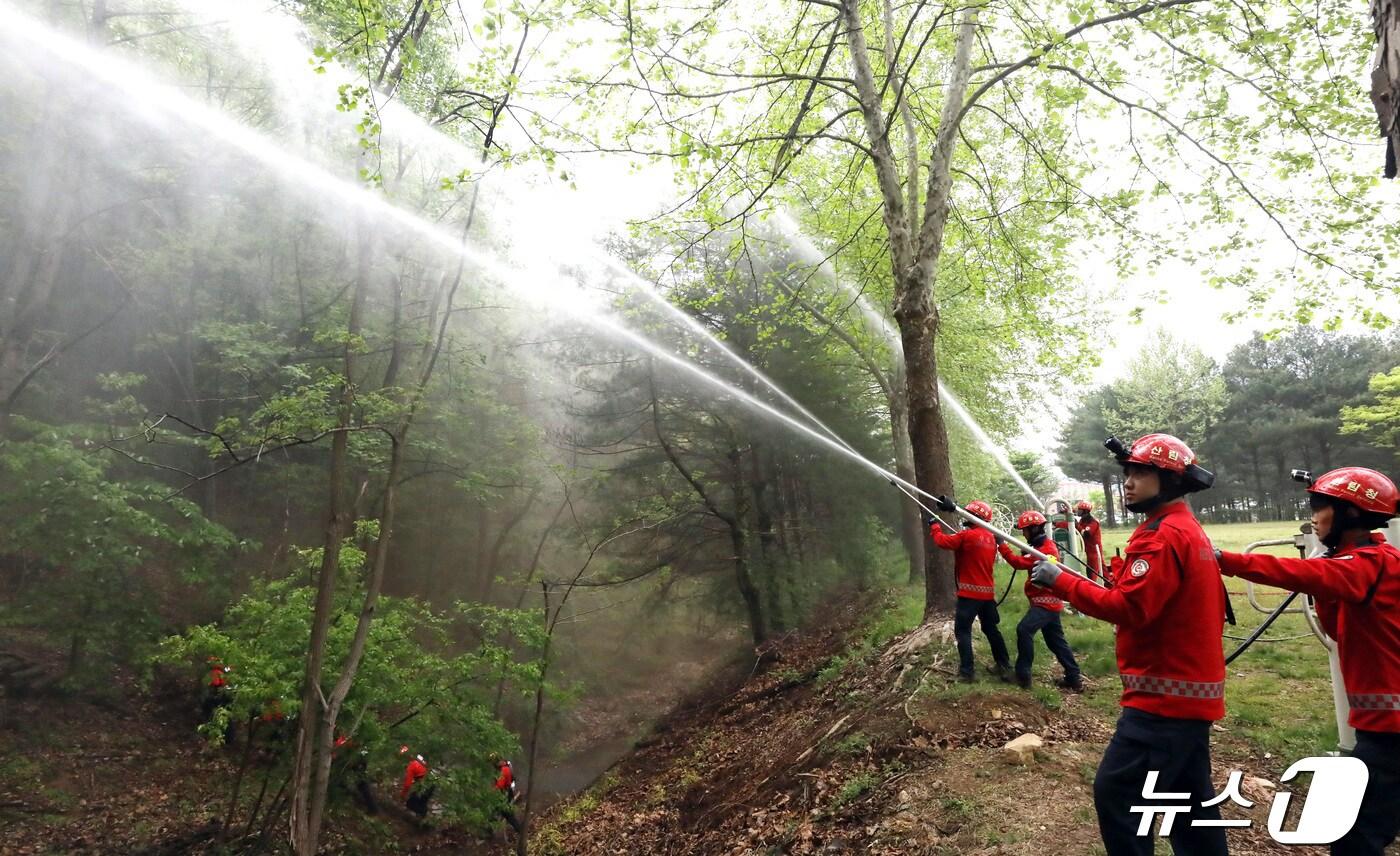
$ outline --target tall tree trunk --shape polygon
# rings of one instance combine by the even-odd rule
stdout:
[[[930,494],[953,494],[949,444],[939,396],[936,345],[939,315],[931,294],[950,208],[951,164],[960,117],[971,72],[971,52],[976,36],[977,8],[968,9],[962,15],[940,121],[929,165],[928,185],[917,235],[914,226],[917,212],[908,208],[897,161],[891,146],[885,120],[886,108],[875,80],[858,0],[842,0],[840,6],[852,63],[852,75],[882,201],[882,219],[889,237],[895,289],[894,314],[900,330],[905,362],[909,430],[917,485]],[[925,551],[925,619],[948,614],[956,600],[951,558],[946,551]]]
[[[760,444],[755,443],[750,446],[750,491],[762,558],[766,561],[773,559],[773,549],[777,543],[772,504],[769,492],[770,478],[764,463]]]
[[[540,671],[535,694],[531,733],[528,750],[526,766],[527,777],[525,794],[515,848],[517,856],[527,856],[530,824],[532,820],[532,807],[540,730],[542,726],[546,686],[551,662],[552,645],[555,622],[551,620],[551,610],[548,582],[542,582],[543,610],[543,626],[547,629],[540,657]],[[552,615],[556,618],[562,608],[562,603]]]
[[[977,6],[963,12],[931,161],[922,222],[917,240],[914,266],[897,279],[895,318],[899,324],[905,353],[906,386],[909,391],[910,433],[914,448],[915,468],[920,486],[931,493],[952,495],[953,489],[949,443],[939,395],[936,350],[939,316],[932,294],[950,208],[952,155],[957,141],[958,122],[971,74],[971,51],[976,35]],[[945,551],[929,551],[927,563],[925,617],[951,612],[956,596],[950,555]]]
[[[771,508],[770,479],[762,458],[761,445],[754,443],[749,450],[749,481],[746,487],[752,509],[759,545],[757,560],[767,605],[766,611],[767,627],[770,632],[781,632],[792,626],[796,618],[795,614],[785,611],[783,605],[787,580],[786,561],[776,537],[774,518]]]
[[[913,448],[909,434],[908,412],[906,402],[906,391],[902,370],[896,372],[896,385],[888,399],[896,475],[908,483],[915,484],[917,477],[915,470]],[[927,536],[922,521],[922,511],[918,504],[901,493],[901,535],[908,561],[908,582],[913,585],[920,582],[925,578],[926,544]]]
[[[323,531],[323,555],[317,578],[317,593],[303,683],[293,774],[290,822],[290,841],[297,856],[315,856],[318,849],[323,795],[317,800],[319,755],[325,754],[327,765],[334,734],[322,732],[327,708],[321,684],[341,543],[349,530],[351,504],[346,495],[349,431],[352,424],[355,395],[354,377],[356,344],[361,330],[361,316],[368,289],[371,247],[369,229],[362,218],[356,235],[358,246],[356,280],[347,323],[347,335],[342,358],[342,385],[337,417],[337,431],[333,437],[329,464],[327,517]]]
[[[465,259],[459,259],[451,283],[443,279],[434,302],[443,301],[435,337],[414,385],[404,397],[404,412],[390,433],[391,451],[379,519],[379,529],[356,627],[340,676],[321,710],[309,807],[306,812],[314,850],[314,842],[319,833],[328,794],[333,744],[338,716],[351,690],[369,642],[369,634],[382,589],[396,517],[397,491],[401,476],[404,450],[408,436],[446,340],[456,294],[463,278]],[[369,274],[368,235],[361,242],[360,271],[349,326],[352,331],[351,340],[355,338]],[[396,318],[392,346],[395,353],[403,351],[401,332]],[[400,366],[394,362],[386,376],[386,384],[396,384]],[[351,350],[346,350],[346,377],[352,378]],[[473,218],[469,215],[463,234],[470,230]],[[308,720],[310,708],[304,707],[302,721]],[[297,771],[301,772],[301,759],[299,755]]]
[[[737,448],[732,448],[729,454],[731,469],[731,488],[734,496],[735,510],[726,521],[730,532],[731,544],[734,551],[734,562],[737,586],[747,610],[752,637],[756,646],[766,641],[771,631],[770,619],[775,617],[767,614],[763,602],[763,593],[754,576],[747,530],[749,512],[752,507],[742,469],[742,452]],[[768,579],[769,586],[773,586],[774,580]]]
[[[1377,44],[1377,49],[1373,71],[1371,95],[1377,116],[1380,133],[1386,140],[1386,153],[1384,173],[1387,177],[1395,177],[1400,171],[1400,86],[1400,3],[1396,0],[1371,0],[1371,11]]]
[[[785,557],[790,561],[792,556],[793,541],[791,532],[793,519],[790,503],[790,496],[787,484],[788,478],[785,470],[780,461],[775,464],[774,471],[771,478],[776,539]]]
[[[760,591],[753,578],[752,570],[747,553],[748,547],[746,534],[741,523],[733,521],[728,524],[732,549],[737,588],[744,603],[754,645],[758,646],[767,640],[769,632]]]
[[[805,501],[803,493],[803,486],[794,475],[789,480],[789,490],[795,523],[793,527],[795,556],[799,565],[805,565],[806,557],[806,528],[804,524],[805,513],[810,510],[810,503]]]
[[[748,508],[739,450],[733,447],[729,453],[730,465],[730,484],[735,509],[731,512],[720,507],[705,485],[682,461],[676,449],[667,438],[661,424],[660,405],[655,386],[654,369],[648,364],[648,380],[654,432],[658,442],[673,467],[692,488],[710,514],[725,524],[730,535],[737,586],[748,616],[752,636],[756,645],[766,641],[769,629],[764,614],[760,591],[754,580],[748,553],[748,540],[746,531]]]
[[[1106,474],[1101,477],[1101,481],[1104,497],[1104,511],[1108,527],[1115,527],[1117,523],[1115,504],[1113,489],[1113,476]]]
[[[403,424],[393,439],[385,493],[379,523],[379,533],[372,559],[371,571],[356,628],[341,674],[324,707],[319,732],[321,744],[317,755],[310,813],[311,822],[319,829],[329,790],[329,779],[333,756],[333,744],[338,716],[345,700],[351,689],[368,642],[370,628],[382,587],[396,511],[397,484],[401,475],[402,457],[408,426]]]
[[[916,482],[923,490],[936,495],[953,495],[954,491],[950,462],[950,448],[937,390],[937,367],[932,345],[936,316],[929,316],[924,322],[901,323],[907,361],[910,414],[909,418]],[[925,618],[949,613],[955,601],[954,577],[949,551],[927,550],[925,558]]]

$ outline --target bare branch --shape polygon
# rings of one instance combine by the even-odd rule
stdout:
[[[1044,44],[1034,52],[1019,60],[1000,67],[996,74],[981,84],[967,99],[954,121],[960,124],[968,111],[987,91],[1020,69],[1040,63],[1046,54],[1075,37],[1089,30],[1123,21],[1139,19],[1154,12],[1205,2],[1205,0],[1160,0],[1160,2],[1151,2],[1115,14],[1089,20],[1066,31],[1055,39]]]
[[[1179,124],[1161,111],[1144,104],[1125,99],[1071,67],[1047,63],[1047,67],[1069,74],[1100,94],[1129,110],[1139,110],[1155,118],[1170,128],[1179,136],[1227,172],[1232,180],[1276,227],[1283,236],[1298,252],[1319,263],[1337,270],[1355,279],[1361,279],[1354,272],[1309,248],[1301,244],[1269,205],[1259,197],[1251,185],[1243,178],[1232,164],[1217,154]]]

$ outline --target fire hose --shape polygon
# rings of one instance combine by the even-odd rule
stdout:
[[[1295,591],[1289,594],[1265,619],[1254,631],[1250,633],[1232,653],[1226,657],[1224,664],[1228,665],[1247,650],[1251,645],[1255,643],[1277,618],[1281,616],[1299,593]]]
[[[965,520],[991,533],[1002,540],[1041,560],[1059,565],[1063,572],[1092,582],[1096,585],[1103,585],[1084,574],[1078,573],[1053,557],[1040,551],[991,523],[982,519],[951,502],[947,497],[937,497],[941,502],[945,502],[952,506],[951,510]],[[936,513],[921,502],[916,496],[894,480],[890,480],[890,484],[894,485],[926,512],[944,525],[953,528]]]

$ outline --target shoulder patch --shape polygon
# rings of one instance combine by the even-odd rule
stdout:
[[[1134,577],[1142,577],[1150,570],[1150,563],[1145,559],[1139,558],[1133,562],[1130,568],[1130,574]]]

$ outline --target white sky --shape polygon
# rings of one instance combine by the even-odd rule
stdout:
[[[1124,377],[1129,362],[1158,330],[1165,330],[1175,338],[1196,345],[1217,361],[1222,361],[1233,347],[1248,340],[1254,331],[1270,328],[1274,322],[1253,318],[1234,323],[1227,322],[1224,317],[1243,302],[1238,294],[1232,294],[1209,287],[1188,265],[1178,264],[1163,268],[1154,274],[1137,277],[1123,283],[1113,282],[1118,294],[1103,303],[1112,324],[1104,337],[1100,351],[1102,362],[1093,372],[1090,389]],[[1092,282],[1094,277],[1103,276],[1102,268],[1081,269],[1081,277]],[[1142,309],[1140,322],[1132,320],[1128,314],[1135,306]],[[1161,295],[1170,295],[1169,303],[1158,302]]]
[[[1107,265],[1088,259],[1080,270],[1081,279],[1088,284],[1091,295],[1098,296],[1109,325],[1101,338],[1099,352],[1101,364],[1094,369],[1087,384],[1059,402],[1060,406],[1040,410],[1038,416],[1023,423],[1023,433],[1009,444],[1015,449],[1039,453],[1047,465],[1051,464],[1058,433],[1058,419],[1067,415],[1078,403],[1078,396],[1127,375],[1128,365],[1144,344],[1162,329],[1178,340],[1194,344],[1218,362],[1223,361],[1231,349],[1249,339],[1257,331],[1271,329],[1277,323],[1253,316],[1231,324],[1223,317],[1241,306],[1242,295],[1213,289],[1186,264],[1166,264],[1156,271],[1121,282]],[[1140,321],[1129,314],[1134,307],[1141,307]],[[1161,295],[1170,295],[1169,302],[1159,302]]]
[[[1080,395],[1125,376],[1131,360],[1158,330],[1165,330],[1178,340],[1195,345],[1218,363],[1223,362],[1233,348],[1248,341],[1254,333],[1278,328],[1283,322],[1267,314],[1247,316],[1231,324],[1224,317],[1245,307],[1245,295],[1237,291],[1218,290],[1207,284],[1201,275],[1186,264],[1166,264],[1152,274],[1144,274],[1120,283],[1105,265],[1086,260],[1080,275],[1094,292],[1103,295],[1103,307],[1112,324],[1103,339],[1100,354],[1103,362],[1094,371],[1088,384],[1078,389]],[[1011,443],[1012,448],[1042,453],[1048,465],[1058,432],[1055,414],[1071,410],[1079,402],[1076,394],[1061,402],[1064,407],[1043,411],[1041,418],[1025,424],[1025,431]],[[1340,291],[1339,301],[1375,300],[1374,296],[1362,296],[1355,291]],[[1367,329],[1355,321],[1344,321],[1342,332],[1359,333]],[[1391,297],[1387,311],[1393,318],[1400,314],[1400,300]],[[1142,307],[1141,322],[1133,321],[1128,314],[1134,306]],[[1283,305],[1288,296],[1283,294],[1271,309]],[[1171,295],[1168,303],[1157,302],[1161,295]]]

